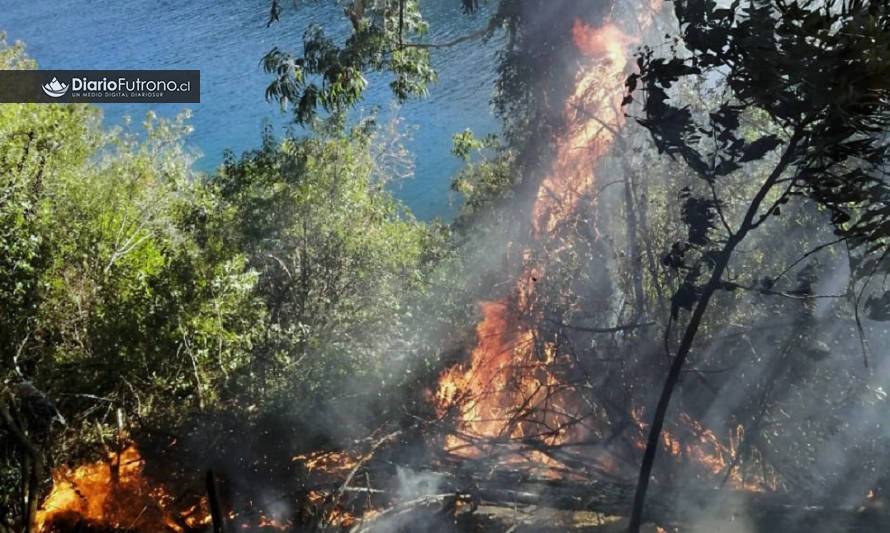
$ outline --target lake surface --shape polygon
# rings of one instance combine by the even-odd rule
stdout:
[[[0,31],[7,31],[9,41],[24,40],[29,54],[44,69],[201,69],[201,104],[187,104],[193,111],[194,132],[187,140],[203,154],[196,164],[199,170],[211,171],[221,162],[224,148],[238,152],[258,146],[263,122],[269,120],[280,134],[291,117],[263,98],[270,79],[260,68],[260,58],[274,46],[300,52],[303,33],[310,23],[322,24],[332,35],[345,35],[349,28],[341,10],[330,1],[293,3],[284,0],[281,21],[266,28],[270,0],[65,0],[0,0]],[[395,110],[412,136],[407,145],[415,157],[415,178],[396,183],[393,190],[420,218],[451,218],[456,200],[449,195],[450,179],[462,164],[450,154],[452,135],[468,127],[479,135],[496,131],[497,123],[489,108],[498,42],[482,45],[477,41],[431,52],[440,77],[427,98],[406,103]],[[485,12],[470,18],[461,14],[458,0],[421,0],[421,4],[430,26],[430,42],[442,42],[473,32],[486,23]],[[119,125],[127,114],[139,125],[149,108],[166,117],[173,116],[187,106],[174,104],[104,104],[106,122]],[[388,116],[394,103],[385,75],[371,75],[364,103],[353,113],[366,114],[379,107]]]

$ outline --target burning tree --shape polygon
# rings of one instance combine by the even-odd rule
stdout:
[[[339,44],[317,29],[306,34],[302,57],[273,49],[263,63],[275,77],[267,96],[295,106],[297,121],[316,124],[320,108],[335,116],[308,139],[264,140],[263,148],[228,161],[214,178],[176,191],[196,198],[134,224],[134,235],[103,261],[118,287],[142,282],[143,293],[107,289],[90,275],[72,276],[108,299],[79,299],[104,312],[84,315],[48,307],[69,320],[55,330],[46,310],[22,322],[3,314],[2,348],[24,364],[7,372],[17,384],[34,373],[51,394],[63,392],[59,359],[97,345],[102,370],[58,407],[84,429],[102,401],[118,408],[117,428],[100,424],[91,462],[54,467],[49,481],[22,394],[3,397],[5,436],[27,480],[18,522],[3,527],[197,531],[209,529],[508,530],[522,522],[535,530],[639,528],[647,521],[669,530],[737,520],[757,530],[882,530],[890,518],[879,506],[887,486],[884,427],[886,356],[867,350],[886,336],[868,321],[888,316],[875,276],[886,272],[886,157],[888,13],[882,2],[738,1],[722,7],[710,1],[675,1],[676,22],[660,1],[632,6],[599,0],[498,1],[481,31],[449,43],[426,42],[419,2],[387,0],[348,4],[351,33]],[[451,229],[418,224],[384,193],[371,147],[382,144],[366,122],[345,134],[339,115],[360,98],[366,70],[393,70],[396,96],[418,95],[433,77],[427,51],[491,36],[501,28],[505,34],[494,103],[505,124],[503,139],[479,141],[463,133],[457,153],[478,148],[490,158],[472,161],[455,183],[468,205]],[[109,347],[80,330],[119,309],[143,325],[126,354],[162,378],[132,386],[133,371],[110,385]],[[130,310],[141,294],[162,295],[176,322]],[[42,173],[24,140],[8,153],[38,190]],[[25,290],[1,292],[13,309],[42,294],[31,277]],[[148,331],[156,331],[160,364],[144,354]],[[160,260],[121,264],[135,249]],[[100,333],[120,342],[123,334],[111,320]],[[189,409],[158,408],[186,397]],[[40,255],[23,240],[16,253]],[[272,1],[271,19],[281,17],[283,5]],[[657,46],[658,34],[680,34]]]

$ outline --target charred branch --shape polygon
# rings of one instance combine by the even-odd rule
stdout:
[[[356,525],[352,532],[390,531],[403,521],[448,516],[448,523],[467,522],[468,515],[489,507],[546,509],[572,512],[588,512],[615,517],[625,516],[633,500],[634,487],[631,483],[603,482],[582,482],[524,479],[521,473],[500,472],[491,479],[451,480],[449,491],[429,495],[398,504]],[[782,495],[718,489],[653,487],[643,518],[643,522],[659,524],[664,527],[683,527],[698,522],[704,517],[726,521],[749,520],[755,531],[823,532],[834,531],[882,531],[890,528],[890,514],[877,508],[835,508],[823,506],[810,506]]]

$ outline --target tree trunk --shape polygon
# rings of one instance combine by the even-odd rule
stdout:
[[[736,248],[756,225],[755,219],[765,198],[795,157],[797,145],[803,135],[799,128],[791,138],[780,160],[751,201],[739,229],[729,237],[716,259],[710,278],[703,288],[684,333],[672,363],[657,405],[647,439],[647,444],[640,470],[628,533],[639,533],[642,522],[647,489],[655,459],[660,437],[671,398],[680,378],[682,370],[712,296],[721,286],[722,278]]]

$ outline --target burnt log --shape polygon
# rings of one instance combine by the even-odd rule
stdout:
[[[509,476],[499,476],[503,479],[450,480],[449,491],[401,503],[358,524],[353,532],[398,531],[400,524],[427,523],[428,530],[447,531],[502,530],[493,524],[505,522],[504,515],[493,519],[491,509],[501,508],[524,511],[529,516],[548,510],[593,514],[611,519],[608,524],[584,526],[572,529],[582,531],[619,531],[626,527],[627,521],[618,519],[629,515],[633,504],[634,485],[630,483],[513,479]],[[662,487],[654,487],[643,517],[645,522],[684,531],[694,524],[698,529],[736,524],[745,531],[762,533],[817,533],[890,531],[890,514],[887,510],[874,507],[847,508],[807,505],[784,494],[722,489]],[[502,529],[541,531],[553,525],[534,525],[514,523]]]
[[[890,531],[890,514],[883,509],[868,507],[854,508],[811,506],[782,494],[711,489],[658,487],[654,489],[643,516],[644,520],[664,526],[681,527],[704,522],[724,523],[729,522],[745,523],[749,531],[766,532],[826,532]],[[567,510],[588,511],[618,516],[628,516],[633,500],[634,485],[608,482],[574,484],[562,481],[525,482],[513,488],[489,482],[478,482],[476,490],[483,503],[518,504]]]

